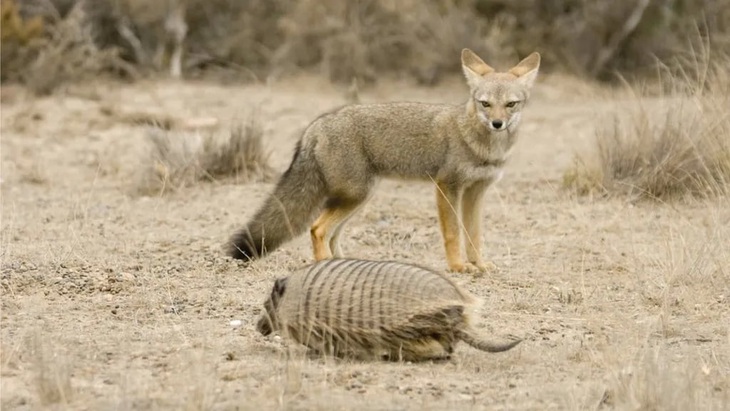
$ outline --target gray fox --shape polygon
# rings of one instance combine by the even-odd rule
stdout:
[[[520,117],[539,69],[540,55],[534,52],[506,72],[497,72],[468,48],[461,53],[462,68],[471,93],[464,105],[429,104],[409,102],[349,105],[320,116],[309,125],[297,145],[292,161],[272,193],[244,228],[234,234],[229,244],[228,253],[234,258],[251,260],[262,256],[301,233],[314,221],[310,230],[315,261],[342,256],[339,239],[346,221],[366,202],[378,177],[435,181],[437,191],[438,213],[449,269],[453,271],[494,270],[497,266],[481,258],[481,200],[487,187],[501,178],[503,166],[516,139]],[[466,254],[470,265],[464,264],[461,254],[459,213],[466,233]]]

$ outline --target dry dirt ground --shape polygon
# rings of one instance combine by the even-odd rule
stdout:
[[[250,216],[272,187],[271,183],[238,184],[233,179],[205,182],[161,197],[137,194],[138,176],[150,149],[144,127],[120,120],[115,112],[145,112],[185,117],[216,116],[224,129],[257,109],[265,128],[265,142],[277,171],[286,169],[299,133],[317,114],[345,102],[344,91],[315,78],[297,78],[270,85],[237,86],[153,81],[128,85],[93,81],[47,98],[31,98],[21,90],[5,88],[2,97],[2,409],[214,409],[218,410],[319,409],[499,409],[522,410],[571,409],[730,409],[730,207],[727,199],[665,204],[575,197],[561,188],[561,177],[577,149],[589,148],[599,117],[624,103],[617,97],[609,99],[597,89],[564,78],[543,76],[523,117],[521,138],[503,179],[485,195],[484,218],[485,255],[500,267],[500,272],[477,279],[465,274],[449,274],[485,302],[475,326],[487,335],[520,334],[526,340],[512,351],[491,355],[461,344],[449,363],[365,363],[308,357],[299,347],[287,352],[281,340],[262,337],[253,324],[274,279],[312,260],[308,236],[299,237],[265,259],[247,267],[224,256],[221,246]],[[446,267],[436,215],[434,189],[430,183],[381,182],[371,202],[347,225],[343,247],[347,256],[415,262],[442,270]],[[362,93],[363,101],[409,100],[460,103],[467,89],[456,77],[437,88],[417,88],[406,82],[388,82]]]

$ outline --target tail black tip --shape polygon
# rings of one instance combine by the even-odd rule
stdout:
[[[244,229],[234,235],[229,244],[228,251],[228,255],[234,259],[245,260],[249,261],[260,258],[263,254],[263,244],[258,242],[254,241],[249,231]]]

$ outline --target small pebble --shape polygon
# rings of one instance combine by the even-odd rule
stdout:
[[[238,328],[242,325],[242,321],[240,320],[231,320],[230,322],[230,326],[233,328]]]

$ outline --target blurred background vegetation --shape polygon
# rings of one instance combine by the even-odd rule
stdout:
[[[693,51],[699,43],[722,55],[730,53],[730,8],[727,0],[295,0],[2,0],[2,82],[21,82],[41,95],[52,91],[61,84],[103,74],[129,79],[161,74],[189,78],[205,76],[230,81],[261,81],[303,71],[317,71],[334,82],[367,84],[385,76],[408,76],[427,86],[459,70],[459,50],[468,46],[500,69],[535,50],[543,53],[543,71],[562,72],[603,81],[654,75],[659,63],[693,69]]]

